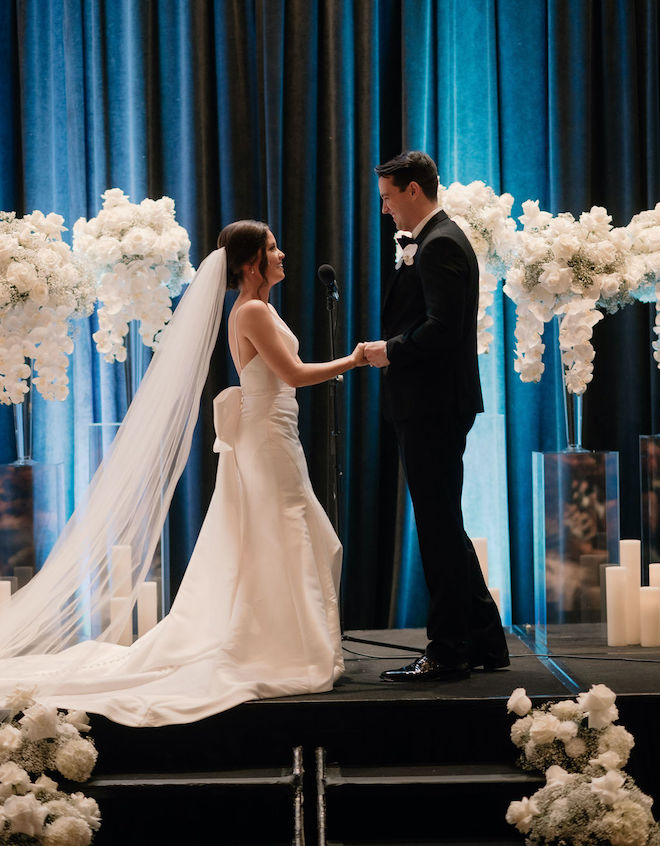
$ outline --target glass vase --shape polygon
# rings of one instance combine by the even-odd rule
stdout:
[[[32,450],[33,446],[32,431],[33,389],[31,374],[27,379],[28,390],[24,395],[23,402],[13,404],[16,450],[16,465],[28,465],[32,463]],[[32,360],[26,360],[32,374]]]

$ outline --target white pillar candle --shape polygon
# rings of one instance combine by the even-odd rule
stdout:
[[[111,619],[111,625],[119,627],[116,631],[116,641],[119,645],[128,646],[132,645],[132,607],[129,598],[123,597],[114,597],[110,599]],[[121,626],[120,620],[124,620],[124,625],[122,629]]]
[[[11,582],[7,580],[2,580],[0,583],[0,607],[4,605],[10,601],[11,595]]]
[[[112,586],[112,593],[113,597],[126,597],[130,596],[132,587],[131,570],[131,547],[128,545],[116,545],[112,547],[111,562]]]
[[[501,593],[499,588],[495,587],[490,587],[489,590],[491,595],[497,606],[499,612],[501,617]]]
[[[656,587],[660,587],[660,563],[651,563],[649,566],[649,586]]]
[[[628,572],[623,567],[616,565],[606,567],[607,622],[607,638],[608,646],[628,646],[627,605]]]
[[[138,592],[138,637],[142,636],[156,625],[157,621],[157,586],[154,581],[142,583],[139,587]]]
[[[627,603],[627,635],[629,644],[636,644],[640,643],[641,634],[640,629],[640,597],[639,590],[641,586],[641,541],[632,539],[620,540],[620,565],[628,572]]]
[[[641,638],[640,642],[642,647],[653,647],[660,646],[660,587],[649,587],[640,587],[640,628]]]
[[[482,572],[485,583],[488,584],[488,543],[487,538],[480,537],[470,539],[477,555]]]

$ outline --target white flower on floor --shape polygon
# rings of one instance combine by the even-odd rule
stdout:
[[[88,846],[92,838],[92,831],[85,821],[77,817],[63,816],[46,826],[43,837],[43,842],[44,846]]]
[[[19,721],[29,739],[34,741],[46,738],[51,738],[56,736],[58,731],[58,714],[56,706],[48,706],[38,703],[25,710],[23,716]]]
[[[521,800],[511,802],[506,813],[506,821],[516,827],[523,834],[529,832],[532,823],[533,817],[540,812],[533,798],[525,797]]]
[[[9,724],[4,724],[0,730],[0,761],[4,762],[8,760],[12,753],[18,749],[22,743],[22,734],[20,730]]]
[[[85,711],[75,710],[77,711],[68,711],[64,717],[64,721],[71,724],[80,732],[89,732],[91,728],[88,715]]]
[[[28,773],[14,762],[10,761],[0,765],[0,799],[7,797],[13,794],[18,794],[23,795],[28,791],[31,783]]]
[[[548,744],[557,739],[560,726],[560,721],[555,717],[548,713],[542,713],[534,716],[530,732],[530,738],[535,745]]]
[[[618,711],[615,705],[616,694],[603,684],[593,685],[587,693],[581,693],[578,697],[578,703],[585,713],[588,714],[588,722],[589,728],[593,728],[600,729],[605,728],[618,718]]]
[[[608,770],[604,776],[592,779],[590,786],[590,790],[597,795],[602,802],[606,804],[612,805],[618,800],[624,798],[626,792],[622,790],[625,780],[623,775],[620,771],[612,770]]]
[[[98,757],[98,752],[92,743],[84,739],[79,739],[64,743],[58,748],[55,757],[55,765],[58,771],[67,779],[80,782],[88,780]]]
[[[552,765],[546,772],[546,781],[547,785],[556,784],[562,785],[574,779],[575,775],[568,772],[558,765]]]
[[[84,794],[78,792],[70,795],[69,800],[70,805],[75,811],[94,831],[100,829],[101,820],[99,807],[96,801],[92,798],[84,796]]]
[[[521,717],[525,716],[530,711],[532,707],[531,699],[527,696],[524,688],[517,688],[512,693],[507,703],[507,711],[510,713],[514,713]]]
[[[16,833],[21,833],[38,838],[43,830],[45,819],[48,813],[47,808],[37,800],[32,793],[20,796],[10,796],[5,800],[3,808],[4,815],[10,825],[11,830]]]

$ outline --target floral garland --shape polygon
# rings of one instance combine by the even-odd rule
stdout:
[[[79,792],[65,793],[44,771],[58,772],[67,780],[81,782],[89,779],[97,758],[97,751],[91,740],[82,737],[90,728],[86,713],[79,711],[64,711],[35,702],[31,692],[18,690],[7,705],[10,714],[0,729],[0,844],[42,844],[46,846],[88,846],[100,825],[100,814],[97,802]]]
[[[606,842],[612,846],[660,846],[660,830],[651,813],[652,799],[642,792],[622,769],[627,762],[635,739],[621,726],[612,724],[618,717],[614,693],[601,683],[578,695],[577,700],[548,703],[535,710],[524,689],[515,689],[508,702],[508,711],[521,717],[511,727],[511,740],[521,751],[519,762],[524,769],[545,772],[546,784],[533,795],[510,803],[505,819],[526,836],[526,846],[597,846]]]
[[[192,278],[194,271],[189,261],[190,242],[186,230],[175,221],[174,201],[167,196],[157,200],[146,199],[134,205],[120,189],[114,188],[103,193],[103,208],[96,217],[89,220],[81,218],[74,224],[74,250],[88,265],[98,281],[98,298],[102,303],[98,310],[99,330],[93,335],[97,348],[107,362],[126,360],[124,341],[130,320],[140,321],[140,337],[145,345],[156,348],[160,334],[172,315],[172,298],[180,293],[182,286]]]
[[[46,400],[64,400],[68,394],[68,355],[74,350],[69,328],[72,320],[90,314],[94,308],[95,292],[91,277],[61,238],[63,219],[60,215],[36,211],[18,219],[14,213],[0,212],[0,402],[7,404],[21,404],[30,387],[28,381],[35,371],[32,382]]]

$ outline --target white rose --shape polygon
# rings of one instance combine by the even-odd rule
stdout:
[[[121,260],[122,256],[122,249],[118,240],[109,236],[104,236],[94,241],[89,251],[93,256],[97,263],[103,265],[111,265]]]
[[[582,708],[573,700],[564,700],[552,704],[550,708],[551,713],[561,720],[569,720],[574,718],[583,716]]]
[[[25,770],[12,761],[0,765],[0,797],[3,798],[13,793],[23,794],[30,789],[31,782],[29,776]]]
[[[621,772],[613,770],[609,770],[604,776],[592,779],[590,786],[590,790],[605,804],[612,805],[617,800],[625,797],[625,791],[622,789],[625,779]]]
[[[557,718],[548,713],[535,715],[530,731],[530,738],[538,745],[550,743],[557,738],[557,733],[561,724]]]
[[[11,261],[7,269],[6,279],[8,283],[16,288],[20,294],[27,293],[37,280],[37,275],[33,266],[25,262]]]
[[[32,785],[31,789],[33,792],[56,793],[58,786],[55,781],[44,774],[41,774]]]
[[[600,754],[597,758],[590,759],[589,764],[596,766],[600,766],[607,770],[612,770],[619,769],[623,763],[619,755],[614,750],[610,750]]]
[[[40,280],[35,283],[30,291],[30,298],[36,303],[40,305],[46,305],[49,300],[49,290],[47,284],[43,281]]]
[[[517,688],[512,693],[507,703],[507,713],[515,713],[521,717],[525,716],[531,709],[532,703],[529,697],[527,697],[526,692],[524,688]]]
[[[16,253],[19,248],[16,238],[8,234],[0,234],[0,262],[3,263],[8,262]]]
[[[126,204],[129,200],[129,196],[125,195],[121,189],[117,188],[113,188],[105,191],[101,196],[104,202],[104,208],[111,208]]]
[[[589,691],[578,696],[578,702],[583,711],[589,715],[589,728],[603,728],[618,718],[618,712],[614,703],[616,698],[616,694],[603,684],[593,685]]]
[[[553,243],[551,248],[555,257],[558,261],[568,261],[580,248],[580,240],[572,234],[565,233],[560,235]]]
[[[37,800],[33,793],[22,796],[11,796],[6,799],[3,808],[5,816],[8,821],[13,832],[25,834],[34,837],[39,837],[43,830],[44,821],[48,813],[45,807]]]
[[[510,824],[514,825],[521,833],[525,834],[530,830],[533,817],[540,812],[534,798],[525,797],[520,801],[515,801],[511,802],[506,813],[506,821]]]
[[[545,773],[547,785],[561,785],[573,780],[574,776],[570,774],[560,766],[556,765],[551,765]]]
[[[595,264],[604,266],[612,264],[617,259],[617,250],[614,244],[609,241],[603,240],[589,246],[589,253]]]
[[[144,227],[133,227],[126,233],[121,242],[121,246],[122,252],[126,255],[149,255],[154,248],[155,240],[154,232]]]
[[[561,721],[557,729],[557,738],[565,744],[577,736],[578,731],[578,727],[576,723],[572,721]]]
[[[66,816],[61,816],[48,825],[45,829],[43,836],[43,842],[44,846],[88,846],[92,838],[92,834],[91,830],[85,821],[76,817]]]
[[[34,740],[56,737],[58,725],[57,710],[56,706],[47,706],[41,703],[37,703],[25,711],[23,716],[19,721],[29,739]]]

